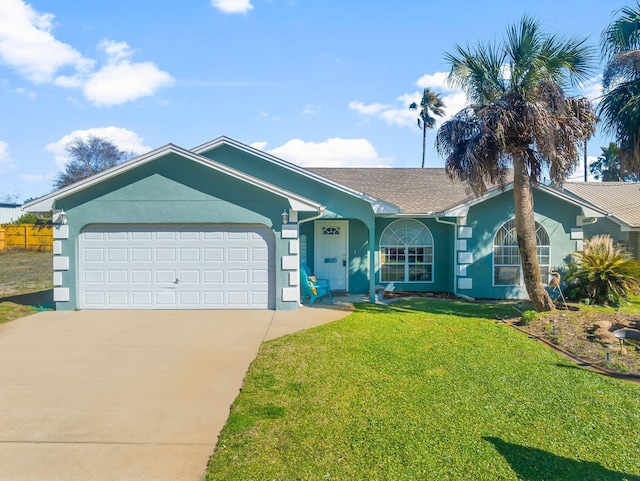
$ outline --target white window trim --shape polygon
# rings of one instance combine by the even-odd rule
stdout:
[[[496,266],[516,266],[516,264],[495,264],[495,246],[496,248],[495,240],[498,233],[506,224],[516,219],[511,219],[501,224],[493,238],[491,247],[492,249],[492,269],[491,271],[492,287],[502,288],[507,287],[524,287],[524,279],[521,258],[519,264],[517,264],[520,268],[519,284],[496,284],[495,279],[495,270]],[[543,229],[549,239],[549,245],[536,245],[536,248],[541,247],[549,247],[549,264],[538,264],[541,266],[546,266],[551,270],[551,239],[546,228],[541,223],[536,221],[537,226],[542,229]],[[548,285],[548,279],[542,279],[544,287]],[[539,230],[536,227],[536,232]]]
[[[428,227],[422,222],[416,219],[398,219],[385,227],[380,236],[379,241],[379,245],[377,251],[377,256],[379,261],[378,272],[378,283],[390,283],[415,284],[433,284],[435,281],[435,241],[433,235]],[[410,221],[414,221],[420,223],[430,236],[432,244],[430,245],[409,246],[405,245],[404,248],[413,247],[430,247],[432,262],[423,264],[431,265],[431,280],[426,281],[422,280],[416,281],[406,280],[408,276],[408,265],[407,256],[405,256],[404,271],[405,280],[399,281],[382,280],[382,272],[384,264],[382,261],[382,249],[386,247],[402,247],[397,245],[388,245],[382,244],[382,239],[386,231],[395,224],[401,222],[407,222]]]

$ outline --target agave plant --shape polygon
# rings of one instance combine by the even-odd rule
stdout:
[[[614,244],[611,238],[607,235],[599,235],[585,241],[583,250],[574,252],[573,257],[574,262],[569,266],[567,278],[573,284],[568,293],[573,298],[592,298],[595,303],[616,305],[631,294],[640,294],[640,262],[632,259],[630,254],[622,247]]]

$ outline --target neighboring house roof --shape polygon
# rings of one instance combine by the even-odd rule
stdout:
[[[80,181],[32,201],[23,206],[24,210],[31,212],[45,212],[52,209],[55,201],[99,183],[144,164],[169,154],[173,153],[206,166],[212,169],[236,178],[287,199],[294,210],[301,211],[321,212],[321,204],[273,185],[207,158],[172,144],[168,144],[159,148]]]
[[[563,191],[567,192],[580,199],[591,204],[605,212],[620,223],[632,228],[640,228],[640,183],[626,182],[568,182],[563,185]]]

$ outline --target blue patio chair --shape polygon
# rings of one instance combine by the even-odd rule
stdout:
[[[312,306],[316,299],[320,299],[325,296],[328,296],[330,304],[333,304],[330,286],[328,279],[317,279],[313,276],[309,275],[309,270],[305,263],[300,267],[300,278],[301,288],[302,304],[308,296],[310,300],[309,306]]]

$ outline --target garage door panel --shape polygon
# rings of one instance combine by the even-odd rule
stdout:
[[[109,305],[117,306],[120,307],[124,307],[128,306],[129,302],[129,298],[128,291],[114,291],[116,290],[107,292],[108,301]]]
[[[243,307],[249,304],[248,299],[249,301],[248,293],[245,291],[229,291],[227,299],[229,307]]]
[[[152,248],[131,248],[131,262],[148,262],[152,261]]]
[[[100,270],[91,270],[89,269],[84,271],[84,282],[88,284],[104,284],[104,271]]]
[[[228,247],[227,252],[226,260],[229,262],[247,262],[249,259],[248,248],[244,248]]]
[[[155,261],[158,262],[171,262],[171,263],[175,262],[177,258],[176,253],[176,248],[154,248],[155,256]]]
[[[181,248],[179,251],[179,262],[199,262],[200,258],[200,248]]]
[[[132,291],[131,294],[131,304],[134,306],[141,306],[148,307],[152,306],[153,294],[151,291]]]
[[[228,273],[227,278],[227,282],[231,284],[247,284],[249,276],[247,270],[243,269],[230,269],[226,272]]]
[[[273,267],[273,234],[268,228],[211,226],[171,226],[149,227],[140,226],[108,227],[93,227],[80,235],[80,276],[81,282],[79,299],[85,308],[262,308],[273,307],[274,298],[270,281],[270,271]]]
[[[112,285],[113,284],[128,284],[129,280],[128,271],[124,269],[110,269],[107,271],[108,275],[108,284]]]
[[[123,248],[107,248],[107,261],[112,262],[128,262],[128,250]]]
[[[151,269],[146,269],[142,270],[138,269],[131,270],[131,284],[145,284],[150,285],[152,282],[153,273]]]
[[[86,307],[97,306],[102,306],[106,303],[105,294],[104,292],[86,292],[84,298],[84,303]]]

